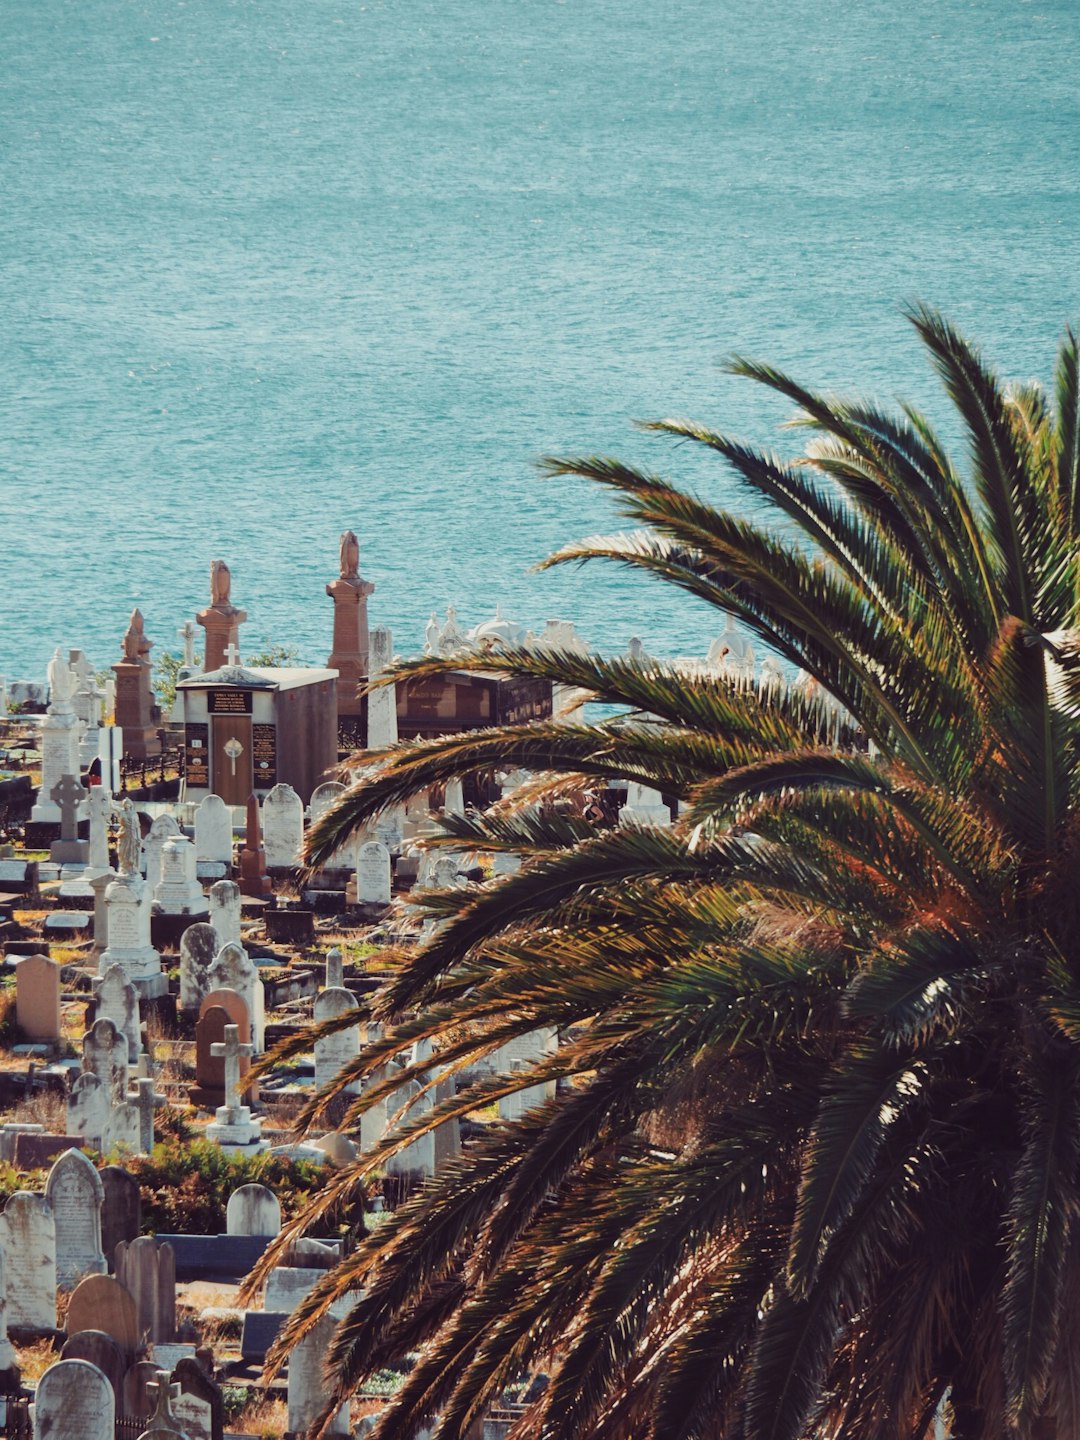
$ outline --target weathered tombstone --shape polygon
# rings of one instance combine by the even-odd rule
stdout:
[[[104,1199],[104,1188],[95,1167],[82,1151],[72,1149],[61,1155],[53,1164],[46,1182],[45,1197],[53,1212],[57,1279],[60,1289],[72,1289],[83,1276],[104,1273],[108,1267],[102,1248],[101,1229],[101,1212]]]
[[[360,845],[357,854],[357,899],[359,904],[389,905],[391,897],[391,870],[389,849],[381,841],[375,840]]]
[[[209,970],[223,943],[214,925],[197,922],[186,929],[180,938],[180,1010],[187,1012],[197,1012],[202,1000],[210,989]]]
[[[74,1288],[68,1308],[67,1325],[68,1333],[73,1334],[86,1329],[99,1329],[110,1335],[125,1352],[132,1353],[139,1347],[141,1340],[134,1300],[122,1283],[108,1275],[93,1275],[85,1278]]]
[[[167,840],[183,835],[176,820],[170,814],[161,814],[154,819],[144,843],[145,875],[149,889],[153,892],[161,879],[163,849]]]
[[[115,1259],[116,1277],[131,1295],[135,1305],[140,1340],[155,1343],[171,1343],[176,1337],[176,1263],[172,1247],[149,1236],[140,1236],[129,1243],[122,1242],[117,1246]]]
[[[154,1400],[155,1408],[146,1428],[137,1440],[189,1440],[179,1426],[179,1421],[172,1408],[173,1402],[179,1393],[179,1387],[172,1385],[169,1369],[159,1369],[157,1380],[148,1384],[146,1388],[148,1396]]]
[[[159,1371],[158,1365],[153,1361],[143,1360],[129,1367],[124,1376],[120,1409],[120,1413],[129,1418],[148,1418],[153,1411],[154,1405],[147,1388],[149,1384],[156,1382]]]
[[[63,1345],[61,1360],[82,1360],[94,1365],[106,1376],[112,1387],[118,1415],[123,1413],[123,1383],[129,1359],[111,1336],[100,1330],[84,1330],[70,1335]]]
[[[179,1395],[174,1394],[172,1405],[173,1412],[189,1440],[224,1440],[224,1404],[221,1389],[204,1371],[197,1360],[183,1357],[177,1364],[172,1375],[173,1385],[179,1387]]]
[[[10,1327],[34,1330],[51,1330],[56,1324],[56,1240],[53,1213],[45,1197],[27,1192],[17,1192],[9,1198],[0,1219],[0,1246],[6,1258],[7,1318]]]
[[[39,1382],[36,1393],[34,1427],[35,1440],[113,1440],[116,1414],[113,1389],[108,1379],[95,1365],[80,1359],[58,1361],[46,1371]]]
[[[278,1199],[268,1187],[260,1184],[249,1183],[239,1187],[231,1193],[227,1206],[227,1234],[234,1235],[276,1236],[281,1230],[281,1208]]]
[[[360,1034],[358,1025],[353,1025],[316,1040],[314,1045],[316,1090],[328,1085],[360,1052]],[[313,1008],[314,1023],[318,1025],[358,1009],[358,1002],[348,989],[336,987],[322,990],[316,997]]]
[[[162,972],[159,952],[153,947],[150,936],[151,896],[144,881],[134,874],[121,873],[106,886],[104,894],[108,945],[102,953],[99,968],[102,973],[114,963],[122,965],[131,980],[138,982],[141,993],[148,995],[162,993],[162,989],[167,990],[167,982]]]
[[[336,1314],[331,1313],[316,1325],[301,1342],[292,1349],[289,1357],[287,1381],[287,1427],[289,1432],[300,1435],[306,1434],[326,1403],[327,1387],[324,1371],[325,1357],[337,1324]],[[349,1436],[350,1406],[346,1401],[323,1434],[329,1436]]]
[[[460,886],[459,866],[457,858],[452,855],[441,854],[436,856],[432,864],[430,873],[427,883],[431,888],[440,889],[454,889]]]
[[[214,990],[223,989],[233,990],[240,995],[246,1005],[251,1025],[251,1042],[255,1048],[255,1053],[261,1053],[263,1046],[264,1022],[264,986],[258,975],[257,967],[239,944],[228,943],[223,946],[208,973],[208,978]]]
[[[304,802],[289,784],[278,783],[268,793],[263,803],[261,821],[266,863],[269,868],[293,868],[298,864],[304,836]]]
[[[231,881],[223,880],[215,883],[209,890],[210,924],[218,934],[222,946],[228,943],[241,944],[242,895],[239,886]]]
[[[431,1177],[435,1172],[435,1134],[430,1131],[413,1140],[403,1149],[388,1159],[386,1166],[387,1173],[416,1179]],[[395,1128],[401,1130],[430,1110],[434,1103],[430,1090],[425,1090],[416,1080],[406,1080],[390,1101],[393,1115],[404,1106],[404,1111],[396,1121]]]
[[[102,1250],[111,1266],[118,1243],[133,1241],[141,1232],[141,1196],[138,1180],[119,1165],[108,1165],[99,1172],[104,1190],[104,1201],[102,1209]]]
[[[154,891],[154,906],[157,913],[171,915],[188,915],[199,917],[208,915],[208,903],[196,875],[196,856],[194,844],[183,835],[167,838],[161,851],[161,877]]]
[[[95,1021],[92,1027],[82,1036],[82,1072],[96,1074],[106,1086],[113,1106],[122,1104],[126,1098],[128,1079],[128,1040],[111,1019],[102,1018]]]
[[[73,704],[76,680],[58,646],[48,667],[50,690],[48,710],[40,729],[41,783],[31,814],[31,821],[53,823],[60,821],[60,810],[52,795],[53,787],[66,775],[77,775],[79,771],[79,742],[80,726]]]
[[[48,794],[60,812],[60,838],[51,843],[50,857],[54,862],[62,864],[85,864],[88,857],[88,843],[78,839],[79,813],[85,810],[87,791],[76,774],[65,774],[55,783]]]
[[[7,1276],[7,1265],[2,1247],[0,1247],[0,1394],[10,1394],[18,1385],[20,1376],[14,1348],[8,1335]]]
[[[494,1065],[497,1072],[512,1074],[528,1071],[537,1063],[553,1056],[557,1049],[557,1032],[550,1027],[530,1032],[501,1047],[494,1055]],[[500,1119],[517,1120],[530,1109],[554,1097],[555,1085],[552,1080],[525,1087],[501,1098],[499,1102]]]
[[[61,1035],[60,1022],[61,967],[44,955],[34,955],[19,961],[16,966],[16,1017],[18,1025],[30,1041],[54,1041]]]
[[[343,952],[337,947],[328,950],[325,963],[325,989],[341,988],[343,984]]]
[[[138,992],[132,984],[125,969],[117,964],[113,964],[103,973],[95,985],[96,1019],[110,1019],[126,1039],[128,1064],[136,1064],[142,1048],[141,1037],[141,1016]]]
[[[74,1079],[67,1103],[67,1128],[70,1134],[80,1136],[89,1146],[100,1150],[106,1148],[105,1142],[109,1132],[111,1109],[110,1091],[108,1085],[92,1072],[84,1072]]]
[[[88,790],[87,807],[89,819],[88,870],[96,875],[110,871],[109,838],[109,828],[112,810],[112,796],[105,785],[94,785]]]
[[[330,781],[318,786],[312,793],[309,806],[310,822],[313,827],[321,818],[336,803],[347,788],[342,782]],[[352,846],[342,845],[323,866],[324,870],[352,869]]]
[[[200,803],[195,814],[194,829],[197,860],[223,863],[231,866],[233,853],[232,824],[231,811],[222,798],[215,794],[209,794]]]

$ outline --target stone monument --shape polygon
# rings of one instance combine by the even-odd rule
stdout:
[[[211,604],[197,614],[196,621],[204,628],[206,637],[203,672],[213,672],[225,665],[230,647],[239,648],[239,627],[247,618],[246,612],[236,607],[231,600],[231,573],[225,560],[215,559],[210,565]]]
[[[359,545],[355,533],[348,529],[340,536],[339,557],[339,576],[325,587],[334,604],[333,649],[327,661],[327,666],[338,671],[338,715],[359,716],[362,705],[358,687],[368,674],[369,648],[367,601],[375,587],[372,582],[361,579],[359,572]]]
[[[77,776],[80,772],[79,741],[80,724],[74,708],[75,677],[61,651],[58,647],[48,665],[50,696],[47,712],[40,728],[42,778],[36,801],[31,812],[32,822],[58,823],[61,818],[60,806],[52,797],[53,788],[66,776]]]
[[[211,1056],[224,1060],[225,1076],[225,1104],[215,1111],[215,1120],[206,1129],[206,1137],[219,1144],[226,1153],[238,1156],[259,1154],[270,1147],[261,1134],[261,1122],[253,1118],[249,1107],[241,1104],[241,1082],[240,1063],[242,1058],[253,1054],[253,1046],[240,1042],[238,1025],[225,1025],[225,1037],[223,1043],[211,1045]]]
[[[152,667],[149,654],[153,644],[145,637],[143,616],[137,607],[132,613],[122,644],[123,658],[112,666],[116,679],[115,724],[123,733],[123,753],[139,761],[160,754],[160,712],[155,700],[152,685]]]

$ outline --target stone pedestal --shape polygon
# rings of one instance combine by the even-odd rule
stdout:
[[[60,806],[53,800],[51,792],[65,775],[80,775],[79,744],[80,723],[74,712],[56,714],[50,713],[45,716],[41,728],[42,783],[30,816],[33,822],[59,823],[61,817]],[[85,805],[79,809],[80,819],[85,813]]]
[[[196,615],[197,623],[205,628],[204,673],[217,670],[226,664],[229,648],[234,645],[239,651],[239,627],[247,618],[246,612],[226,600],[206,607]]]
[[[339,671],[338,692],[338,715],[360,716],[362,707],[358,689],[368,675],[369,638],[367,612],[367,597],[375,590],[372,582],[342,576],[326,586],[326,592],[334,601],[333,649],[326,665]]]
[[[151,998],[167,991],[168,981],[161,969],[160,955],[150,941],[151,904],[146,884],[138,875],[121,874],[106,887],[104,897],[108,943],[100,958],[99,973],[103,975],[112,964],[119,964],[144,998]]]
[[[667,827],[671,825],[671,813],[658,791],[631,780],[628,784],[627,804],[619,812],[619,823],[624,826],[630,825]]]
[[[214,1141],[227,1153],[233,1155],[254,1155],[269,1150],[269,1142],[262,1138],[260,1121],[252,1117],[249,1107],[240,1105],[224,1105],[215,1110],[215,1120],[205,1129],[207,1138]]]
[[[209,904],[196,877],[196,848],[191,841],[183,837],[174,837],[165,841],[161,854],[161,878],[154,891],[154,910],[164,915],[189,916],[193,921],[208,916]]]
[[[159,732],[160,713],[155,703],[151,680],[152,668],[148,658],[142,657],[138,659],[125,659],[112,666],[116,679],[115,724],[123,732],[123,750],[125,755],[140,760],[159,755],[161,749]]]

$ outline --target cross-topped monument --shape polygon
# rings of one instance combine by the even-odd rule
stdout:
[[[225,1104],[216,1110],[214,1123],[207,1127],[207,1137],[221,1145],[228,1154],[256,1154],[268,1148],[268,1142],[262,1139],[260,1121],[253,1119],[249,1108],[241,1104],[241,1082],[240,1061],[256,1052],[252,1044],[240,1041],[240,1029],[238,1025],[228,1023],[224,1028],[224,1041],[210,1044],[211,1058],[224,1060],[224,1094]]]
[[[182,1385],[171,1383],[170,1371],[159,1370],[155,1381],[148,1381],[145,1387],[146,1395],[155,1406],[154,1412],[150,1419],[145,1433],[155,1439],[175,1436],[183,1438],[185,1434],[178,1419],[172,1409],[172,1403],[180,1400],[182,1392]]]
[[[237,645],[239,627],[246,619],[246,613],[231,602],[231,572],[224,560],[216,559],[210,563],[210,580],[211,598],[210,605],[196,614],[196,622],[205,629],[205,647],[204,671],[213,672],[226,663],[227,647]]]
[[[63,774],[49,792],[50,798],[60,811],[60,837],[51,846],[51,858],[58,863],[85,863],[88,857],[89,844],[78,839],[79,809],[87,799],[87,791],[75,774]]]
[[[183,626],[178,629],[176,633],[184,642],[184,666],[193,668],[195,661],[194,646],[198,631],[194,622],[188,619]]]
[[[231,667],[239,667],[242,663],[239,649],[235,641],[231,641],[226,648],[225,653],[225,664]]]
[[[249,1057],[255,1053],[254,1046],[249,1043],[242,1043],[239,1038],[239,1027],[235,1025],[226,1025],[224,1030],[225,1042],[212,1044],[210,1048],[210,1055],[216,1059],[224,1059],[224,1075],[225,1109],[232,1110],[241,1108],[241,1082],[240,1063],[242,1058]]]
[[[154,1082],[152,1078],[139,1078],[136,1084],[136,1090],[133,1099],[139,1114],[140,1148],[146,1154],[152,1154],[154,1141],[154,1112],[167,1103],[167,1096],[154,1091]]]

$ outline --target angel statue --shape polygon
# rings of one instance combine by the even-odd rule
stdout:
[[[47,672],[49,687],[49,705],[54,713],[64,713],[71,708],[71,702],[76,690],[77,678],[67,661],[62,654],[61,649],[57,647],[47,667]]]
[[[217,607],[228,607],[231,603],[230,597],[231,587],[231,572],[225,561],[221,559],[215,559],[210,562],[211,596],[211,605]]]
[[[339,561],[340,578],[347,580],[357,580],[359,576],[359,543],[357,537],[353,531],[347,530],[340,536]]]
[[[119,816],[121,829],[118,844],[118,858],[120,873],[124,875],[138,875],[141,869],[142,843],[138,814],[130,797],[126,797],[114,806],[115,813]]]

